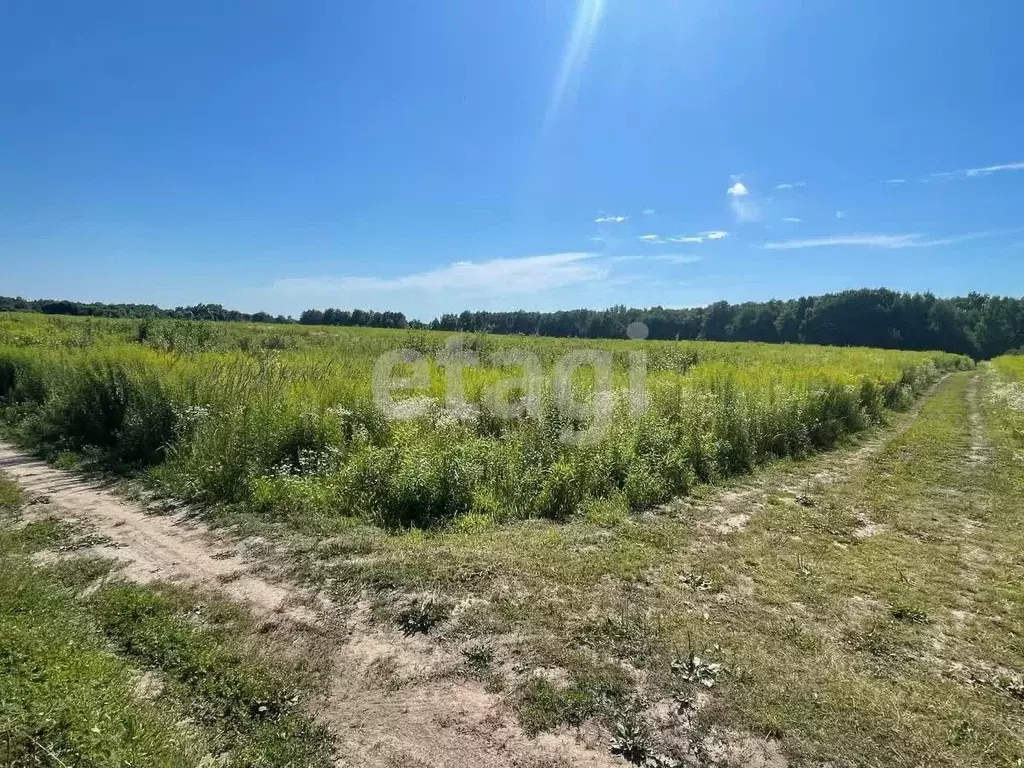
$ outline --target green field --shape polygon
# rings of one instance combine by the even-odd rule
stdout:
[[[585,341],[528,337],[452,336],[438,332],[341,329],[169,321],[72,320],[28,315],[0,316],[0,402],[9,435],[50,453],[97,460],[109,466],[145,471],[156,486],[181,499],[288,521],[298,527],[326,532],[358,519],[387,528],[474,526],[531,518],[563,520],[582,514],[620,514],[647,509],[775,458],[804,455],[832,447],[842,437],[883,421],[889,411],[902,409],[944,372],[972,367],[970,359],[950,354],[740,343]],[[373,398],[374,369],[382,355],[403,348],[423,357],[421,385],[395,392],[393,405]],[[609,364],[604,376],[584,364],[559,379],[558,368],[585,349]],[[450,366],[453,343],[472,364]],[[383,368],[395,377],[413,373],[411,364]]]
[[[240,575],[291,586],[298,605],[332,606],[308,628],[284,618],[255,622],[238,605],[166,584],[141,586],[122,580],[108,562],[76,558],[41,567],[35,553],[76,549],[76,536],[61,523],[83,487],[80,474],[55,471],[54,487],[71,486],[63,501],[26,503],[12,484],[0,483],[4,521],[0,632],[19,653],[4,682],[11,691],[0,724],[16,749],[47,766],[47,749],[69,765],[188,764],[213,756],[225,765],[305,766],[340,759],[345,766],[449,768],[467,755],[502,768],[577,768],[592,765],[714,768],[856,766],[1017,768],[1024,763],[1024,527],[1024,358],[1009,356],[979,365],[956,355],[805,346],[462,336],[464,397],[453,401],[452,337],[442,333],[167,321],[76,320],[0,315],[0,413],[6,438],[47,456],[57,466],[124,474],[224,527],[194,562],[213,564],[227,551],[256,542],[252,564]],[[422,354],[423,385],[392,391],[397,403],[383,403],[373,383],[378,360],[399,348]],[[572,402],[559,387],[561,365],[583,348],[612,355],[606,374],[584,365],[567,377]],[[131,694],[142,670],[167,681],[157,706]],[[554,740],[581,740],[582,758],[547,752]],[[302,637],[301,665],[281,664],[296,637]],[[211,567],[197,577],[226,591],[231,585]],[[259,708],[266,697],[283,707],[268,723]],[[511,740],[497,748],[488,735],[496,728]],[[411,377],[415,364],[403,362],[392,374]],[[123,529],[95,520],[113,540]],[[512,349],[521,363],[497,360]]]

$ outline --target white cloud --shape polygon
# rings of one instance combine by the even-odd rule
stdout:
[[[308,278],[289,278],[275,281],[274,289],[304,294],[327,295],[342,293],[356,293],[409,291],[435,293],[452,292],[498,296],[513,294],[529,294],[544,290],[606,279],[610,273],[608,267],[594,261],[595,253],[559,253],[519,258],[501,258],[484,261],[462,261],[427,271],[390,278],[355,276]]]
[[[838,219],[843,219],[847,218],[847,213],[844,211],[836,211],[835,214],[835,218]]]
[[[1018,228],[1016,229],[987,230],[927,240],[920,240],[906,247],[932,247],[960,243],[985,238],[1018,233],[1022,230]]]
[[[1024,170],[1024,162],[1016,162],[1014,163],[996,165],[979,168],[975,168],[969,169],[964,172],[968,177],[974,177],[988,175],[997,172],[1013,170]]]
[[[999,172],[1024,170],[1024,162],[1015,162],[1011,163],[980,167],[948,172],[931,173],[921,181],[928,181],[932,179],[972,178],[985,176]]]
[[[700,261],[701,257],[696,255],[678,254],[660,254],[650,257],[654,260],[678,264],[685,264],[694,263]]]
[[[650,216],[655,215],[656,211],[652,208],[648,208],[643,210],[643,215]]]
[[[728,236],[728,232],[715,230],[717,231],[705,231],[696,235],[688,236],[681,235],[667,238],[667,242],[698,244],[705,242],[707,240],[717,240],[722,239]]]
[[[602,223],[622,223],[628,220],[629,216],[612,216],[602,216],[595,219],[595,223],[601,224]]]
[[[640,260],[646,258],[641,255],[621,255],[617,256],[609,257],[609,261],[614,262],[624,262]]]
[[[784,183],[777,184],[775,188],[778,190],[786,190],[790,189],[806,187],[807,183],[806,181],[798,181],[800,182]]]
[[[934,247],[964,242],[1007,233],[1015,230],[991,230],[947,237],[930,239],[919,233],[905,234],[869,234],[839,235],[819,238],[801,239],[765,243],[762,247],[769,250],[784,250],[841,246],[850,247],[867,247],[893,249]]]
[[[894,178],[890,179],[886,179],[885,183],[893,185],[898,185],[906,183],[906,179],[900,178]]]
[[[857,246],[891,248],[905,247],[921,236],[917,234],[888,235],[884,234],[863,234],[859,235],[844,235],[816,238],[770,242],[763,244],[764,248],[770,250],[783,250],[838,246]]]
[[[660,236],[656,234],[646,234],[638,237],[638,239],[651,243],[663,242]]]
[[[760,219],[760,207],[751,197],[748,188],[741,182],[737,181],[726,190],[730,200],[730,207],[737,221],[746,223]]]
[[[794,223],[800,223],[803,219],[796,217],[783,217],[783,222]]]

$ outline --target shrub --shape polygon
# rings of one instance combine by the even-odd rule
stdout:
[[[547,477],[538,497],[536,511],[539,516],[558,521],[566,521],[574,514],[585,497],[583,490],[572,465],[564,461],[560,461],[553,464],[548,470]]]
[[[32,423],[37,439],[44,445],[78,450],[92,448],[100,449],[113,461],[120,464],[152,464],[162,460],[166,449],[174,437],[176,418],[171,399],[161,381],[147,371],[134,371],[120,364],[102,361],[71,371],[59,386],[50,389],[51,394]]]

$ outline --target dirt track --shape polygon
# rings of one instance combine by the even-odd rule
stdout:
[[[112,542],[92,547],[89,552],[120,560],[123,576],[141,582],[164,580],[219,591],[276,625],[279,633],[322,629],[318,651],[328,657],[332,672],[327,698],[316,705],[316,716],[338,736],[338,765],[348,768],[574,768],[624,765],[607,754],[605,744],[592,742],[593,750],[568,734],[526,738],[501,700],[476,683],[458,680],[451,673],[458,662],[425,638],[407,638],[369,623],[366,611],[359,610],[339,623],[327,620],[332,606],[298,586],[268,580],[254,573],[254,565],[237,554],[238,543],[213,532],[200,522],[180,515],[155,515],[97,483],[27,456],[8,444],[0,443],[0,470],[22,485],[29,499],[28,514],[80,521]],[[381,685],[375,670],[383,662],[403,672],[398,684]]]
[[[26,492],[34,510],[80,521],[116,543],[91,548],[95,552],[121,561],[125,577],[138,582],[165,580],[220,590],[262,617],[288,612],[293,618],[314,619],[309,609],[297,609],[297,599],[308,603],[307,596],[298,594],[295,589],[273,584],[249,574],[245,563],[235,552],[236,546],[213,535],[203,526],[183,517],[148,514],[140,507],[122,499],[101,485],[26,456],[7,444],[0,443],[0,469],[18,482]]]

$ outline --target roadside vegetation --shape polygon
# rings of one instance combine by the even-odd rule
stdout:
[[[162,321],[67,321],[20,315],[3,317],[0,353],[0,412],[8,436],[67,461],[83,456],[109,467],[140,471],[171,496],[319,532],[331,532],[360,520],[391,529],[493,524],[532,518],[563,520],[598,510],[619,514],[640,511],[777,458],[803,456],[832,447],[845,436],[883,421],[889,411],[903,409],[943,372],[972,365],[968,358],[947,354],[777,345],[614,341],[594,342],[592,352],[610,359],[609,391],[599,390],[599,376],[584,365],[571,377],[572,404],[561,398],[554,381],[559,364],[579,351],[579,341],[485,336],[450,337],[432,332],[290,328]],[[423,356],[426,369],[418,387],[395,393],[396,404],[384,407],[371,396],[375,366],[384,354],[401,347]],[[578,403],[606,406],[607,422],[587,441],[565,441],[566,430],[589,430],[599,417],[579,412]],[[643,353],[646,410],[638,411],[628,391],[637,353]],[[411,375],[413,366],[402,363],[384,369],[389,376]],[[512,357],[527,353],[538,369],[532,378],[524,375],[530,365]],[[494,402],[514,414],[509,419],[494,416]],[[454,355],[476,358],[472,364],[451,365]],[[457,390],[451,378],[460,373],[463,382]],[[457,395],[465,400],[444,408]]]
[[[24,501],[16,485],[0,476],[0,764],[16,766],[167,766],[330,766],[328,737],[302,711],[311,681],[300,667],[271,660],[267,650],[243,639],[254,630],[242,610],[214,598],[167,586],[143,587],[120,581],[111,561],[75,556],[76,550],[88,546],[90,539],[64,521],[37,514],[26,520],[20,513]]]
[[[990,378],[994,386],[993,396],[1007,406],[1007,416],[1012,417],[1021,415],[1024,411],[1024,354],[997,357],[992,363],[992,370],[996,376]]]

